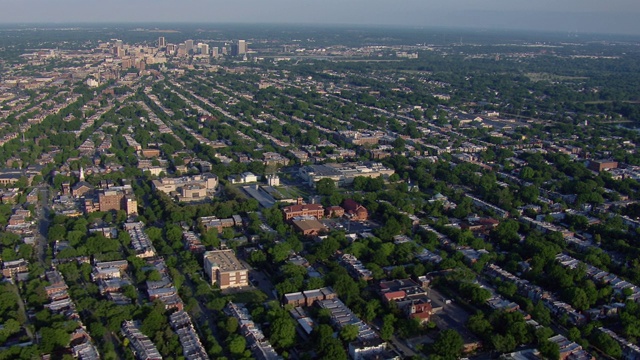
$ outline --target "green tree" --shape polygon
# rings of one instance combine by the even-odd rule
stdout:
[[[347,360],[347,355],[342,344],[339,340],[334,338],[330,338],[327,343],[323,348],[322,354],[320,359],[327,360]]]
[[[275,245],[270,249],[269,250],[270,255],[271,255],[274,262],[275,263],[279,263],[285,260],[289,257],[289,253],[291,250],[291,248],[289,244],[285,242],[280,242]]]
[[[396,319],[394,315],[392,314],[388,314],[383,317],[383,323],[380,331],[380,335],[383,340],[387,341],[391,339],[393,335],[395,330],[394,326]]]
[[[53,328],[45,327],[41,329],[41,342],[40,346],[43,353],[51,353],[56,349],[65,347],[69,344],[70,338],[69,334],[65,330],[60,328],[55,329]]]
[[[487,320],[482,312],[478,312],[477,314],[470,316],[467,325],[469,329],[476,334],[483,337],[491,334],[493,329],[491,323]]]
[[[461,355],[464,343],[463,339],[458,332],[452,329],[447,329],[440,332],[436,341],[432,344],[431,348],[434,353],[441,356],[445,359],[457,359]]]
[[[498,352],[505,353],[513,351],[518,344],[513,336],[509,334],[504,335],[498,334],[493,334],[491,337],[491,344]]]
[[[296,340],[296,325],[292,318],[286,312],[282,311],[280,315],[276,319],[272,321],[270,329],[270,339],[272,344],[277,347],[282,348],[290,348],[295,344]]]
[[[617,359],[621,358],[622,354],[622,350],[618,342],[617,342],[609,335],[603,332],[599,331],[593,337],[593,344],[603,352],[608,355]]]
[[[225,323],[225,330],[226,330],[228,334],[232,334],[236,332],[238,328],[238,320],[234,317],[228,317]]]
[[[319,194],[325,196],[331,196],[336,190],[336,186],[335,181],[329,178],[324,178],[316,182],[316,189],[318,193]]]
[[[356,340],[357,337],[359,332],[359,328],[355,325],[351,324],[346,324],[340,331],[340,338],[344,341],[348,343],[349,342]]]
[[[235,334],[230,337],[230,339],[228,342],[228,347],[230,352],[235,355],[239,355],[243,354],[246,348],[246,342],[245,338],[239,335]]]
[[[540,352],[543,356],[545,359],[554,360],[559,359],[560,357],[560,351],[559,346],[557,343],[549,341],[550,340],[545,340],[540,344],[539,348]]]

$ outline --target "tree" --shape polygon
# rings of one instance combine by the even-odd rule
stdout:
[[[380,301],[376,299],[371,299],[373,300],[368,301],[365,306],[365,311],[363,315],[363,319],[369,322],[373,320],[377,316],[377,312],[381,309],[381,305]]]
[[[464,342],[462,338],[458,332],[452,329],[446,329],[441,332],[438,336],[437,340],[433,343],[431,348],[434,353],[441,356],[446,359],[457,359],[462,352]]]
[[[518,344],[513,336],[509,334],[504,335],[498,334],[494,334],[491,338],[492,345],[498,352],[505,353],[513,351]]]
[[[43,353],[50,353],[54,350],[58,348],[66,347],[69,343],[70,337],[68,333],[63,329],[55,329],[47,327],[41,329],[41,348]]]
[[[278,243],[270,249],[269,248],[269,253],[271,254],[273,262],[275,263],[279,263],[287,259],[289,255],[289,253],[291,249],[288,243],[284,242],[279,242],[281,243]]]
[[[353,341],[357,338],[359,332],[359,328],[355,325],[351,324],[346,324],[340,331],[340,338],[347,343]]]
[[[395,151],[398,152],[399,152],[405,149],[406,143],[406,141],[401,137],[397,137],[393,142],[392,144]]]
[[[149,312],[142,322],[141,331],[149,336],[151,336],[162,329],[166,324],[167,321],[164,312],[164,308],[159,306],[154,306]]]
[[[391,339],[395,331],[394,324],[396,320],[395,316],[392,314],[388,314],[383,317],[383,324],[380,331],[380,335],[383,340],[387,341]]]
[[[336,190],[336,186],[335,181],[329,178],[323,178],[316,183],[316,189],[318,193],[319,194],[325,196],[331,196]]]
[[[236,332],[238,328],[238,320],[234,317],[228,317],[225,323],[225,330],[226,330],[228,334],[232,334]]]
[[[486,336],[490,334],[493,329],[490,322],[487,320],[482,312],[478,312],[477,314],[470,316],[467,325],[470,330],[474,333],[480,336]]]
[[[555,360],[560,358],[560,355],[559,346],[557,343],[549,341],[550,340],[545,340],[540,344],[539,349],[541,353],[544,357],[546,359]]]
[[[619,359],[622,355],[622,351],[619,343],[614,340],[611,336],[603,332],[598,331],[596,335],[593,337],[593,341],[594,345],[606,354],[612,357]]]
[[[295,344],[296,340],[296,325],[293,320],[288,313],[281,311],[280,314],[271,324],[270,330],[271,334],[270,339],[272,344],[277,347],[284,348],[290,348]]]
[[[246,348],[246,342],[245,338],[239,335],[235,334],[230,337],[230,339],[228,342],[228,347],[230,352],[235,355],[239,355],[243,354]]]
[[[327,343],[323,348],[322,355],[319,359],[334,360],[347,360],[347,355],[342,344],[339,340],[334,338],[330,338]]]
[[[543,301],[538,301],[540,302],[537,302],[531,314],[535,320],[541,324],[541,325],[548,326],[551,322],[551,316],[550,311],[546,308],[542,302]]]
[[[585,310],[589,308],[590,304],[589,299],[585,291],[581,288],[573,286],[567,290],[567,298],[569,303],[572,304],[575,309],[580,310]]]

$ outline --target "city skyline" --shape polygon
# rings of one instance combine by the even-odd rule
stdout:
[[[455,0],[447,2],[408,0],[397,2],[374,0],[364,2],[360,0],[314,2],[286,0],[272,0],[268,1],[246,0],[237,3],[207,2],[200,0],[187,0],[183,2],[141,0],[130,2],[115,0],[105,3],[91,1],[65,0],[50,2],[39,0],[0,0],[3,11],[0,15],[0,22],[7,24],[26,23],[50,23],[167,22],[309,24],[395,25],[427,27],[472,28],[559,31],[594,33],[612,33],[640,35],[640,25],[636,20],[640,14],[640,3],[632,0],[621,0],[606,3],[593,0],[568,0],[558,3],[547,0],[527,3],[519,1],[493,0],[481,2],[470,0]]]

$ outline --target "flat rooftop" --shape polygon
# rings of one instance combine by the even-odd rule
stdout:
[[[204,254],[204,259],[209,261],[211,263],[216,265],[223,271],[229,271],[248,270],[237,258],[232,250],[215,250],[213,251],[209,251]]]

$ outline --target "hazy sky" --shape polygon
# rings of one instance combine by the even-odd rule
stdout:
[[[640,34],[640,0],[404,0],[0,0],[0,24],[15,23],[44,22],[214,22],[236,23],[240,22],[257,23],[368,24],[403,25],[434,27],[495,28]]]

